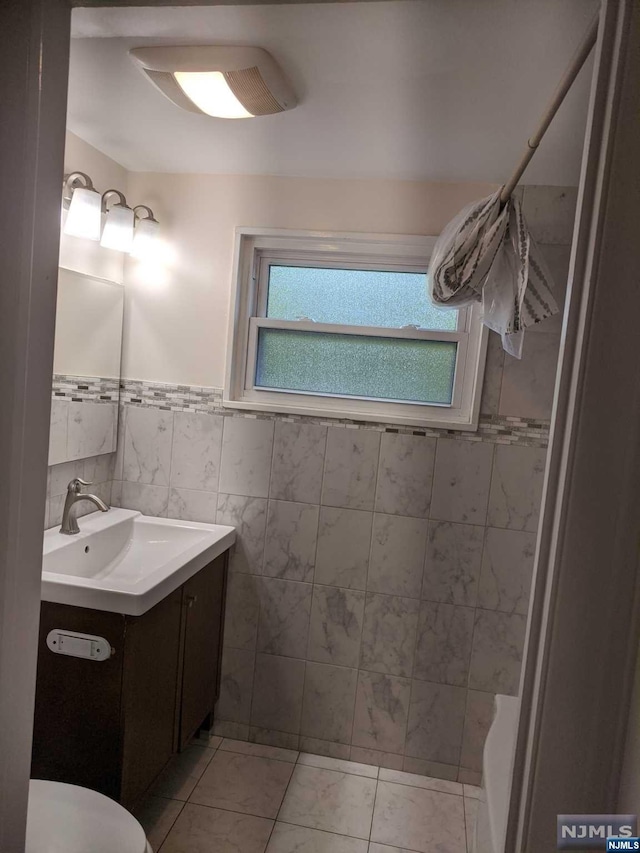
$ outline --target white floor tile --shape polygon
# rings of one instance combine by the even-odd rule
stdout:
[[[190,804],[186,804],[183,810],[162,847],[162,853],[240,853],[264,853],[274,822],[268,819]]]
[[[432,790],[459,795],[463,795],[463,786],[458,783],[407,772],[390,770],[381,768],[378,778],[382,781],[392,782]]]
[[[301,753],[298,760],[300,764],[338,771],[371,778],[377,778],[378,774],[378,767],[376,766],[355,762],[307,753]]]
[[[276,822],[266,853],[367,853],[368,841],[310,828],[297,826],[280,822]]]
[[[147,839],[154,851],[158,851],[182,810],[185,802],[160,797],[148,796],[135,811],[135,816],[144,829]]]
[[[188,745],[183,752],[173,757],[165,769],[154,784],[150,792],[152,795],[165,797],[173,799],[186,801],[215,754],[214,750],[194,745]]]
[[[295,763],[298,758],[298,752],[294,750],[271,746],[269,745],[244,741],[233,740],[225,738],[220,745],[220,750],[245,754],[260,757],[268,758]]]
[[[467,853],[472,853],[474,834],[479,804],[479,800],[465,797],[464,800],[465,822],[467,850]]]
[[[294,767],[291,763],[259,757],[227,752],[219,750],[215,756],[190,797],[190,802],[267,818],[276,818]]]
[[[376,788],[376,780],[355,775],[297,764],[278,817],[281,821],[369,840]]]
[[[436,850],[440,853],[466,853],[463,798],[455,795],[381,781],[378,785],[371,837],[372,841],[384,844],[393,844],[420,853],[431,853]]]

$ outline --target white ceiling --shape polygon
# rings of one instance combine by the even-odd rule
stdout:
[[[505,181],[596,8],[597,0],[392,0],[372,3],[141,8],[81,8],[73,11],[68,128],[132,171],[275,174],[332,177]],[[253,44],[270,50],[293,84],[301,102],[294,110],[273,116],[237,121],[215,119],[183,111],[156,91],[126,55],[133,46],[181,43]],[[525,176],[527,183],[577,184],[592,66],[591,59],[567,98]]]

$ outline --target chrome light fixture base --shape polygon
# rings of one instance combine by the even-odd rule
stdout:
[[[90,177],[85,172],[75,171],[66,176],[63,185],[63,212],[67,209],[67,214],[63,229],[65,234],[95,241],[100,241],[101,219],[101,196],[95,188]]]

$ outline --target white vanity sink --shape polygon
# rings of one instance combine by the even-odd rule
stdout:
[[[79,520],[80,533],[70,536],[59,533],[57,528],[46,531],[44,537],[42,585],[42,600],[132,615],[141,615],[156,604],[235,543],[235,529],[229,526],[147,517],[136,511],[112,508],[107,513],[96,512]]]

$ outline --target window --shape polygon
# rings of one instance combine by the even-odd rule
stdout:
[[[241,408],[475,430],[486,340],[474,309],[443,309],[431,304],[427,295],[427,267],[434,238],[337,235],[238,229],[236,251],[236,276],[224,405]]]

